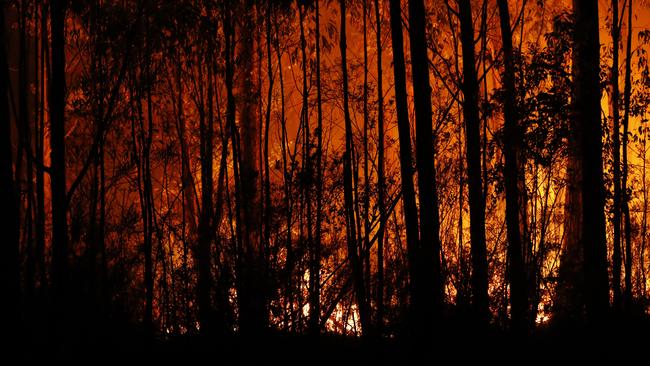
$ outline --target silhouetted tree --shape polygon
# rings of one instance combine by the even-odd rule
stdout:
[[[508,240],[508,249],[511,315],[511,322],[513,330],[520,333],[525,331],[527,325],[526,318],[528,311],[528,292],[526,288],[526,275],[522,255],[522,246],[520,230],[520,199],[518,182],[519,166],[518,158],[519,144],[523,136],[520,132],[519,121],[519,110],[516,103],[515,76],[510,18],[508,3],[504,0],[499,0],[498,5],[504,57],[504,66],[503,81],[505,97],[504,102],[504,135],[503,146],[505,163],[503,172],[506,192],[506,220]]]
[[[582,164],[582,243],[584,259],[585,287],[585,301],[588,319],[592,321],[599,321],[605,314],[609,304],[609,292],[607,268],[605,229],[602,142],[602,131],[600,111],[599,60],[598,3],[587,0],[573,0],[573,7],[575,19],[573,61],[574,88],[573,117],[575,118],[579,143],[578,148],[579,158]]]
[[[433,320],[440,317],[443,303],[443,295],[440,259],[439,219],[435,164],[435,148],[433,142],[432,123],[431,88],[429,80],[429,61],[427,53],[426,36],[426,23],[424,1],[420,0],[410,0],[408,9],[412,75],[416,128],[416,165],[418,173],[418,184],[420,219],[420,246],[419,257],[422,273],[418,274],[422,281],[423,291],[421,300],[424,312],[418,314],[418,321],[423,328],[433,327]]]
[[[349,92],[348,86],[346,24],[346,0],[340,0],[340,39],[339,41],[343,79],[342,92],[343,90],[343,104],[345,124],[345,150],[343,160],[344,192],[346,220],[347,250],[348,259],[351,267],[354,284],[356,300],[359,309],[359,313],[362,331],[366,335],[371,333],[370,324],[370,312],[363,275],[363,269],[360,256],[359,243],[357,237],[357,228],[354,209],[355,205],[355,201],[353,183],[353,159],[354,149],[352,125],[349,106]]]
[[[19,217],[17,192],[14,183],[11,135],[11,118],[9,104],[9,93],[10,87],[6,45],[5,24],[5,6],[3,3],[0,7],[0,40],[4,41],[0,48],[0,163],[0,192],[0,205],[4,219],[0,221],[0,231],[5,238],[0,248],[0,290],[3,294],[4,299],[0,302],[0,310],[7,321],[8,335],[16,331],[20,321],[20,304],[19,229]],[[14,346],[12,341],[8,346]]]
[[[486,322],[489,316],[488,299],[488,276],[485,228],[485,198],[482,191],[480,126],[477,73],[475,67],[474,32],[471,4],[470,0],[460,0],[458,13],[460,22],[463,65],[463,77],[461,88],[464,96],[463,105],[463,117],[465,121],[467,172],[470,214],[470,230],[472,265],[472,303],[478,322]]]

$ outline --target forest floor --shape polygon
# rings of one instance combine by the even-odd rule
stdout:
[[[178,336],[165,339],[147,339],[138,332],[119,334],[106,334],[90,339],[78,340],[65,346],[21,344],[18,360],[51,362],[54,358],[62,364],[93,361],[90,363],[109,364],[121,363],[155,365],[173,364],[178,365],[201,364],[246,365],[250,364],[271,365],[369,365],[436,364],[441,361],[449,362],[490,364],[495,363],[531,364],[578,363],[611,361],[615,364],[647,358],[647,351],[650,346],[650,319],[638,318],[611,322],[608,326],[576,327],[565,327],[549,326],[538,328],[532,335],[518,336],[496,329],[478,331],[463,325],[445,327],[426,340],[409,340],[396,338],[380,339],[368,339],[328,334],[317,337],[284,333],[269,333],[263,337],[251,338],[236,336],[210,338],[194,336]]]

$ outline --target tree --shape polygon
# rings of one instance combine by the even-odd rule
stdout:
[[[364,335],[371,333],[370,316],[370,312],[369,305],[367,301],[366,289],[363,277],[363,270],[359,250],[359,243],[357,237],[357,231],[354,208],[355,202],[353,183],[353,159],[354,149],[352,125],[349,106],[349,93],[346,48],[347,50],[346,31],[346,0],[340,0],[340,41],[339,41],[343,79],[343,100],[345,131],[345,149],[343,161],[345,213],[346,219],[347,254],[351,269],[354,284],[356,300],[359,309],[359,313],[362,331]]]
[[[241,13],[238,55],[241,65],[239,80],[240,84],[239,88],[240,92],[237,96],[240,122],[239,130],[240,138],[237,142],[240,146],[239,164],[240,168],[239,179],[241,220],[242,250],[242,282],[238,294],[240,309],[240,325],[242,332],[254,334],[264,331],[268,327],[266,297],[264,253],[260,239],[260,218],[259,207],[260,197],[258,188],[259,170],[258,157],[259,145],[258,136],[259,126],[255,112],[259,96],[258,87],[255,83],[254,54],[254,21],[252,13],[252,1],[245,1],[245,7]]]
[[[320,282],[322,234],[323,202],[323,141],[322,137],[323,127],[322,95],[321,78],[321,52],[320,13],[319,2],[315,2],[315,46],[316,60],[315,64],[316,70],[317,115],[317,127],[316,131],[317,139],[316,184],[316,217],[315,238],[311,255],[310,276],[310,287],[311,291],[310,306],[310,325],[312,332],[317,333],[320,331],[320,295],[321,287]]]
[[[16,330],[19,324],[20,310],[20,293],[19,224],[18,199],[14,182],[11,135],[11,120],[9,104],[9,92],[10,88],[7,55],[5,45],[5,12],[3,3],[0,7],[0,40],[4,41],[0,48],[0,162],[0,205],[4,219],[0,221],[0,231],[5,237],[0,248],[0,291],[4,294],[4,300],[0,302],[0,310],[7,320],[8,329],[10,333]]]
[[[409,318],[410,326],[414,327],[425,309],[422,303],[422,292],[426,290],[419,275],[419,246],[420,246],[418,217],[413,180],[413,166],[411,146],[410,126],[408,112],[406,85],[406,73],[402,27],[401,7],[399,0],[390,0],[390,19],[393,56],[393,71],[395,83],[395,96],[399,145],[400,172],[404,218],[406,230],[407,254],[409,270],[410,313]]]
[[[423,327],[430,327],[433,319],[440,317],[443,303],[443,293],[440,260],[439,217],[435,165],[435,151],[432,127],[431,88],[429,81],[429,61],[427,53],[425,8],[423,0],[409,0],[409,27],[412,75],[416,126],[416,163],[418,174],[418,180],[420,212],[420,252],[422,285],[425,289],[422,295],[422,305],[427,311],[427,317],[419,319]]]
[[[613,43],[612,49],[613,57],[611,71],[611,89],[610,98],[611,102],[612,128],[613,182],[614,187],[613,206],[613,218],[612,223],[614,234],[613,238],[612,273],[613,300],[615,309],[620,311],[621,303],[621,214],[621,183],[620,150],[619,104],[619,40],[620,36],[618,0],[612,0],[612,18],[611,31]]]
[[[211,271],[211,258],[210,254],[214,228],[212,220],[214,215],[213,192],[213,132],[214,128],[213,85],[213,46],[210,41],[206,48],[207,52],[203,60],[207,67],[207,106],[199,105],[200,158],[201,166],[201,208],[198,231],[197,260],[198,273],[197,294],[201,331],[207,334],[212,331],[213,325],[211,321],[212,306],[211,301],[212,280]]]
[[[573,8],[575,20],[573,59],[574,90],[573,117],[576,123],[578,138],[578,156],[582,165],[582,247],[584,259],[585,287],[585,302],[588,320],[592,322],[602,319],[606,312],[609,304],[609,292],[607,268],[605,227],[602,147],[602,131],[600,111],[599,60],[598,3],[587,0],[573,0]]]
[[[508,243],[508,250],[510,289],[511,319],[511,326],[514,331],[520,333],[525,331],[527,324],[526,318],[528,313],[528,292],[526,288],[526,275],[522,255],[522,247],[519,216],[520,204],[518,177],[519,167],[518,156],[519,142],[522,138],[519,127],[519,111],[516,104],[515,95],[515,75],[512,44],[512,36],[508,3],[504,0],[499,0],[498,4],[504,59],[503,84],[505,96],[504,103],[504,135],[503,146],[505,163],[503,172],[506,192],[506,219]]]
[[[387,219],[385,200],[385,191],[386,187],[385,178],[385,140],[383,87],[382,62],[382,51],[381,26],[382,20],[380,16],[380,0],[375,0],[374,4],[376,27],[377,69],[377,103],[378,112],[377,116],[378,142],[378,183],[378,207],[380,218],[377,247],[377,274],[376,297],[377,308],[376,325],[378,334],[381,335],[383,327],[384,317],[384,238]]]
[[[625,70],[624,103],[623,134],[622,146],[623,156],[622,164],[623,168],[621,185],[622,199],[622,208],[624,220],[625,248],[625,285],[624,302],[627,307],[632,306],[632,261],[633,259],[631,239],[631,222],[629,204],[629,196],[627,187],[628,173],[628,135],[630,110],[631,88],[632,31],[632,22],[633,0],[628,0],[626,53]],[[643,257],[638,259],[643,261]]]
[[[67,5],[67,0],[51,0],[50,5],[51,61],[51,75],[49,95],[50,133],[51,160],[50,171],[52,210],[52,284],[55,298],[56,306],[63,306],[63,300],[65,295],[68,277],[68,236],[67,221],[66,182],[65,125],[65,99],[66,91],[65,68],[65,16]]]
[[[459,16],[461,32],[463,81],[461,87],[464,96],[463,105],[463,117],[465,121],[466,143],[466,157],[470,215],[470,229],[472,268],[471,282],[472,286],[472,304],[477,321],[483,323],[487,322],[489,317],[488,298],[488,281],[485,227],[485,198],[482,192],[480,127],[477,73],[475,67],[474,38],[474,31],[471,4],[470,0],[459,0]]]

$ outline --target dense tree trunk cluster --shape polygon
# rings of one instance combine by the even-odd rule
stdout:
[[[555,3],[496,0],[401,0],[278,1],[247,0],[123,1],[9,0],[0,4],[0,208],[2,212],[0,258],[1,311],[10,330],[48,333],[61,344],[119,326],[140,328],[148,339],[187,334],[265,336],[276,330],[315,335],[327,332],[377,339],[402,336],[425,340],[451,321],[466,322],[482,332],[494,327],[527,336],[541,323],[594,324],[647,311],[647,221],[646,146],[650,80],[647,59],[650,35],[633,24],[636,12],[648,15],[636,2],[612,0],[608,9],[591,0],[574,0],[569,9]],[[611,44],[598,29],[607,21]]]

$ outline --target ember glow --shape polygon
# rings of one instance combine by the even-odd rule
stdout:
[[[2,4],[0,176],[2,254],[2,314],[16,314],[10,324],[31,339],[75,339],[81,334],[128,331],[164,340],[197,335],[324,334],[381,339],[426,336],[440,324],[471,323],[473,327],[523,335],[557,324],[593,324],[611,316],[646,317],[649,297],[648,209],[647,145],[650,96],[650,2],[643,0],[516,0],[295,0],[93,0],[6,0]]]

